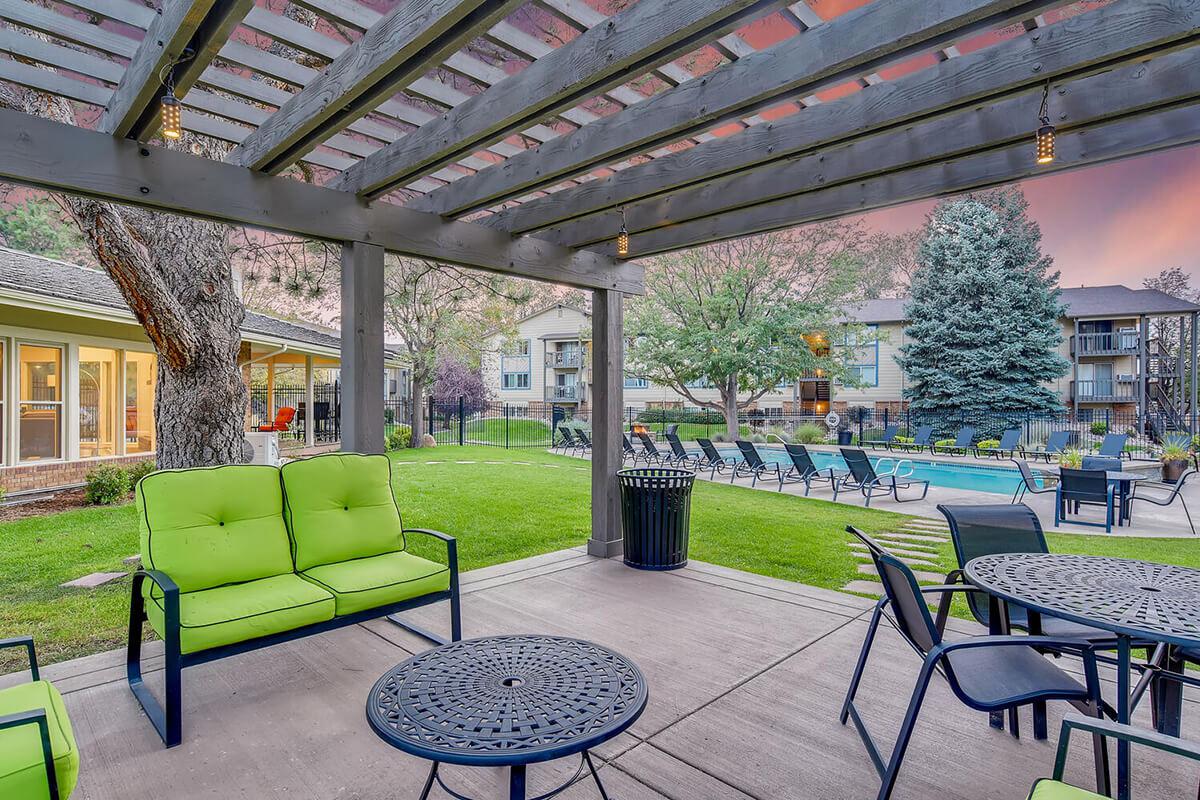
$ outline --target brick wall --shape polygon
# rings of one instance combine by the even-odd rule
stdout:
[[[140,454],[136,455],[82,461],[19,465],[0,467],[0,485],[9,493],[23,492],[29,490],[54,488],[84,483],[87,474],[102,464],[114,464],[120,466],[126,466],[140,461],[153,460],[153,455]]]

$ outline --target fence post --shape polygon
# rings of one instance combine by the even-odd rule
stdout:
[[[428,405],[427,422],[428,434],[433,437],[434,434],[434,418],[435,404],[432,395],[428,399]]]
[[[509,407],[507,403],[504,403],[502,407],[503,411],[505,435],[505,450],[510,449],[509,428]],[[551,444],[553,447],[554,441],[554,432],[552,428],[551,433]]]
[[[464,397],[460,395],[458,399],[459,436],[459,445],[461,446],[465,445],[465,408]]]

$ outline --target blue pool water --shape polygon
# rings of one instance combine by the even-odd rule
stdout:
[[[900,472],[907,473],[911,465],[913,479],[927,480],[934,486],[1012,495],[1021,481],[1019,472],[1014,468],[983,466],[930,461],[917,458],[904,458],[903,453],[896,456],[871,455],[870,460],[879,472],[890,471],[898,460],[907,461]],[[845,463],[839,453],[809,449],[810,454],[817,468],[834,467],[845,469]],[[782,463],[786,468],[791,466],[790,458],[782,450],[760,446],[759,451],[765,461]],[[724,451],[722,455],[740,456],[738,451]]]

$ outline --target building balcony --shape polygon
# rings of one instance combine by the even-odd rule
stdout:
[[[551,402],[578,402],[580,399],[580,387],[577,385],[554,385],[545,387],[545,400]]]
[[[545,356],[545,363],[547,367],[558,369],[577,369],[583,366],[584,360],[582,351],[572,350],[566,351],[555,351],[547,352]]]
[[[1137,381],[1131,377],[1105,380],[1088,380],[1072,382],[1072,399],[1083,402],[1136,402],[1138,395]]]
[[[1139,345],[1140,335],[1135,331],[1120,331],[1108,333],[1094,333],[1080,334],[1072,338],[1072,352],[1076,357],[1096,356],[1137,355],[1139,351]]]

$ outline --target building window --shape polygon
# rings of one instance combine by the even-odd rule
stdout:
[[[531,340],[523,339],[515,342],[512,348],[501,356],[501,389],[508,390],[514,390],[529,389],[531,385]]]
[[[708,389],[713,388],[713,384],[707,377],[685,383],[686,388],[701,389]]]
[[[8,448],[8,430],[7,425],[8,419],[7,412],[9,407],[7,403],[8,378],[8,368],[6,342],[0,338],[0,464],[6,463]]]
[[[61,347],[23,344],[19,348],[19,391],[18,402],[19,424],[19,460],[23,462],[62,459],[62,425],[63,421],[62,378],[63,351]]]
[[[873,387],[878,386],[878,372],[879,350],[877,325],[868,325],[859,330],[846,329],[839,344],[843,350],[847,382]]]
[[[637,389],[648,388],[649,384],[648,379],[626,375],[624,379],[624,388],[631,389]]]
[[[79,453],[81,458],[112,456],[117,454],[119,387],[119,358],[116,350],[80,346],[79,351]]]
[[[129,454],[154,452],[156,446],[154,412],[156,377],[156,358],[155,354],[126,351],[125,359],[124,402],[125,452]]]

